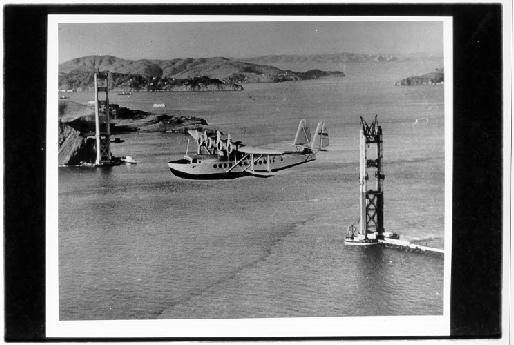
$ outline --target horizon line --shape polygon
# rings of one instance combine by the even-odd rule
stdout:
[[[305,54],[293,53],[284,53],[268,54],[242,57],[224,56],[186,56],[180,57],[158,58],[143,57],[141,58],[130,58],[109,54],[96,54],[84,55],[71,58],[64,61],[59,61],[60,64],[76,59],[95,56],[100,57],[113,57],[121,59],[134,61],[145,60],[152,60],[163,61],[177,59],[186,59],[191,58],[196,59],[207,58],[205,59],[216,58],[226,58],[236,60],[268,57],[275,56],[308,56],[331,55],[336,55],[349,54],[371,56],[385,56],[406,57],[423,55],[427,57],[440,58],[444,58],[444,54],[424,52],[404,53],[386,53],[382,52],[372,53],[362,53],[343,51],[344,52],[330,53],[309,53]]]

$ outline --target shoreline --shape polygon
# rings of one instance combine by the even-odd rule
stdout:
[[[58,163],[60,167],[92,164],[95,160],[96,154],[95,126],[94,110],[87,106],[71,101],[59,103],[59,120]],[[206,120],[195,116],[178,116],[165,113],[160,114],[131,109],[114,104],[110,104],[110,111],[114,118],[110,122],[110,133],[111,137],[118,135],[137,132],[186,133],[190,129],[204,130],[209,128]],[[106,131],[105,124],[101,125],[100,132]]]

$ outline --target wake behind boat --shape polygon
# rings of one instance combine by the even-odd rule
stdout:
[[[312,140],[310,131],[306,124],[305,120],[301,120],[293,144],[294,149],[287,151],[282,151],[245,145],[240,141],[233,142],[229,133],[225,139],[221,133],[217,131],[210,134],[206,131],[189,130],[188,132],[193,138],[198,146],[195,154],[188,154],[188,144],[184,158],[167,162],[171,173],[181,178],[194,179],[228,179],[251,175],[262,177],[269,177],[274,172],[300,164],[315,160],[318,151],[328,146],[328,134],[324,122],[319,122]]]

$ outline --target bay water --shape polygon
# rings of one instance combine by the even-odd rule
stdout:
[[[359,115],[371,121],[376,113],[383,129],[385,173],[384,189],[386,230],[400,233],[402,239],[422,241],[442,249],[444,234],[444,109],[443,86],[394,87],[388,74],[385,78],[344,78],[270,84],[247,84],[242,92],[135,93],[129,96],[110,94],[111,102],[134,109],[196,116],[247,144],[282,148],[292,143],[299,120],[305,118],[313,130],[318,121],[324,120],[329,130],[330,147],[317,155],[317,160],[281,171],[269,178],[245,177],[233,180],[199,181],[179,179],[169,172],[166,162],[183,156],[187,142],[187,135],[168,133],[135,133],[119,135],[126,142],[110,146],[114,155],[132,155],[139,164],[101,169],[71,167],[59,168],[59,258],[60,318],[64,320],[176,318],[232,318],[389,315],[439,315],[443,309],[443,258],[380,248],[349,247],[344,245],[345,229],[359,218],[358,162],[359,158]],[[76,93],[69,100],[86,104],[94,95],[87,93]],[[153,103],[165,103],[166,109],[152,108]]]

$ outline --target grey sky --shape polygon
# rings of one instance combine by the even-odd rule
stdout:
[[[442,56],[443,48],[443,24],[439,22],[246,22],[204,23],[137,23],[115,24],[59,24],[59,61],[63,62],[73,58],[89,55],[113,55],[121,58],[132,59],[150,58],[167,59],[182,57],[211,57],[215,56],[236,57],[247,57],[276,54],[314,54],[348,52],[359,53],[408,54],[421,53]]]

